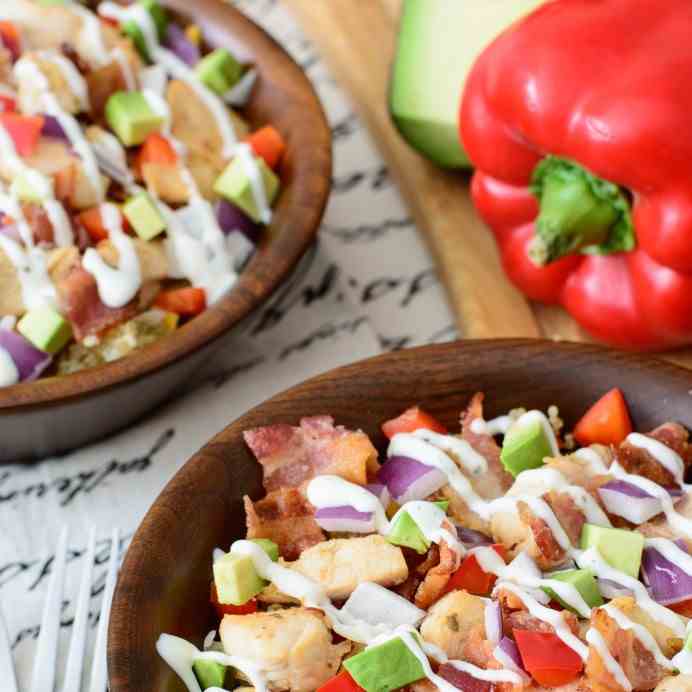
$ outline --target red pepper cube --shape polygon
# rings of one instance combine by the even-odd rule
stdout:
[[[457,589],[465,590],[474,595],[486,596],[491,590],[497,578],[495,575],[483,571],[475,555],[472,553],[465,558],[458,569],[451,577],[445,590],[447,592]],[[503,544],[494,544],[491,546],[504,561],[506,558],[506,550]]]
[[[443,434],[447,433],[446,427],[429,414],[419,407],[415,406],[406,410],[399,416],[383,423],[381,427],[386,437],[390,439],[396,434],[401,433],[410,433],[423,428]]]
[[[541,685],[552,687],[566,684],[576,679],[583,669],[583,662],[580,656],[554,633],[550,632],[537,632],[526,630],[514,629],[513,634],[525,669]]]
[[[357,684],[346,670],[343,671],[318,688],[317,692],[361,692],[362,688]]]

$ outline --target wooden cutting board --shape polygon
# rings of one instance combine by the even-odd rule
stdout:
[[[531,303],[505,277],[492,236],[475,212],[469,195],[467,174],[446,172],[432,165],[407,146],[392,125],[387,108],[387,94],[391,64],[394,56],[401,0],[284,0],[318,48],[334,76],[350,95],[360,116],[366,123],[409,207],[417,226],[424,234],[437,263],[462,335],[467,338],[516,337],[542,337],[559,340],[590,341],[588,336],[562,308]],[[692,368],[692,352],[684,351],[664,356],[671,360]]]

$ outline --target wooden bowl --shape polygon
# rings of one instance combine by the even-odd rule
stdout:
[[[258,67],[260,78],[245,113],[251,123],[258,125],[272,123],[286,138],[287,150],[281,169],[282,191],[275,209],[274,220],[257,251],[230,294],[172,335],[119,361],[67,376],[53,377],[0,389],[0,462],[26,461],[64,452],[125,427],[180,390],[182,386],[222,343],[222,337],[264,302],[291,273],[316,236],[331,186],[331,134],[319,101],[303,71],[271,37],[238,11],[218,0],[165,0],[164,5],[200,26],[207,42],[213,47],[225,47]]]
[[[518,406],[544,409],[556,403],[568,427],[574,424],[587,407],[612,386],[623,389],[636,426],[643,431],[671,419],[692,428],[692,372],[649,358],[611,352],[596,346],[528,340],[486,340],[437,345],[391,353],[335,370],[288,390],[253,409],[216,436],[182,468],[161,493],[135,535],[124,562],[112,609],[109,638],[110,692],[183,692],[185,688],[157,655],[154,646],[163,631],[190,639],[200,645],[206,633],[216,625],[208,602],[213,548],[227,549],[231,542],[246,535],[242,496],[262,497],[260,468],[243,442],[242,432],[251,427],[281,423],[296,424],[302,416],[328,413],[346,427],[363,429],[382,451],[386,446],[379,424],[417,402],[454,430],[458,429],[459,415],[474,392],[485,391],[488,418]]]

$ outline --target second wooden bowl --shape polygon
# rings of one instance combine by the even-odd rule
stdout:
[[[246,535],[242,496],[262,497],[260,468],[243,442],[242,432],[249,428],[280,423],[296,424],[303,415],[332,414],[339,424],[365,431],[382,450],[386,444],[379,425],[415,403],[423,406],[453,430],[458,430],[459,414],[476,391],[485,391],[488,418],[519,406],[544,409],[556,403],[568,427],[604,392],[615,385],[624,391],[636,427],[642,431],[673,419],[692,429],[692,372],[654,359],[610,352],[597,346],[524,340],[464,341],[392,353],[332,371],[268,400],[229,426],[186,463],[157,499],[135,535],[123,565],[112,611],[109,638],[110,692],[184,692],[184,686],[156,654],[155,641],[163,631],[200,643],[214,625],[209,601],[212,550],[216,547],[227,549],[231,542]]]
[[[274,219],[259,248],[232,291],[212,307],[172,335],[121,360],[71,375],[47,378],[0,389],[0,463],[24,461],[61,453],[101,438],[137,420],[177,392],[222,344],[222,337],[262,304],[291,273],[316,237],[331,185],[331,134],[321,106],[304,72],[268,34],[237,10],[218,0],[161,0],[170,10],[199,26],[210,47],[225,47],[257,67],[260,77],[244,114],[255,127],[271,123],[283,134],[288,147],[280,171],[282,190],[274,215]]]

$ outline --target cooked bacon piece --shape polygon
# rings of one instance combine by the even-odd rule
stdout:
[[[53,244],[54,240],[53,231],[53,227],[47,214],[43,206],[35,203],[24,203],[20,206],[32,233],[35,244]]]
[[[565,558],[565,551],[558,543],[551,529],[545,521],[545,520],[535,515],[526,503],[520,501],[518,505],[520,521],[529,526],[537,551],[534,555],[530,553],[540,567],[544,570],[559,565]]]
[[[377,468],[377,453],[366,434],[360,431],[351,431],[341,426],[335,426],[331,416],[316,416],[301,419],[299,427],[282,424],[248,430],[244,434],[245,441],[263,467],[264,473],[263,485],[268,492],[281,488],[299,487],[318,474],[334,474],[354,483],[362,485],[367,483],[368,471],[374,473]]]
[[[82,340],[87,336],[100,333],[110,327],[128,320],[137,313],[137,301],[133,300],[124,307],[115,309],[108,307],[101,302],[94,277],[78,263],[57,285],[58,293],[64,312],[72,324],[74,335],[77,340]]]
[[[640,447],[636,447],[625,440],[614,451],[615,458],[629,473],[643,476],[663,486],[670,486],[675,485],[675,480],[670,472],[646,450]],[[668,446],[680,455],[683,460],[686,470],[692,463],[692,450],[688,442],[689,433],[683,427],[676,423],[669,422],[662,425],[650,432],[648,436]]]
[[[422,609],[427,609],[442,596],[451,576],[459,566],[459,555],[448,546],[446,542],[442,540],[439,545],[439,560],[437,564],[428,571],[425,577],[416,590],[414,600],[415,605]]]
[[[483,419],[483,393],[476,393],[471,400],[466,410],[461,416],[462,436],[475,450],[485,458],[488,464],[488,472],[479,479],[474,479],[474,486],[479,493],[487,499],[493,499],[502,495],[512,484],[513,478],[505,469],[501,462],[500,457],[501,450],[492,436],[484,433],[480,434],[472,431],[472,422],[477,419]]]
[[[249,497],[244,497],[248,538],[267,538],[278,544],[280,554],[287,560],[297,559],[302,551],[327,539],[314,518],[314,510],[297,490],[290,488],[283,488],[268,494],[265,498],[253,503]]]
[[[586,518],[583,512],[578,506],[570,494],[558,491],[552,490],[542,496],[550,506],[573,545],[578,545],[584,523],[586,523]]]
[[[513,592],[500,588],[497,595],[502,609],[504,634],[511,637],[513,629],[523,629],[538,632],[554,632],[552,625],[530,614],[522,602]],[[575,635],[580,635],[578,618],[571,611],[561,610],[561,614],[563,619]]]

